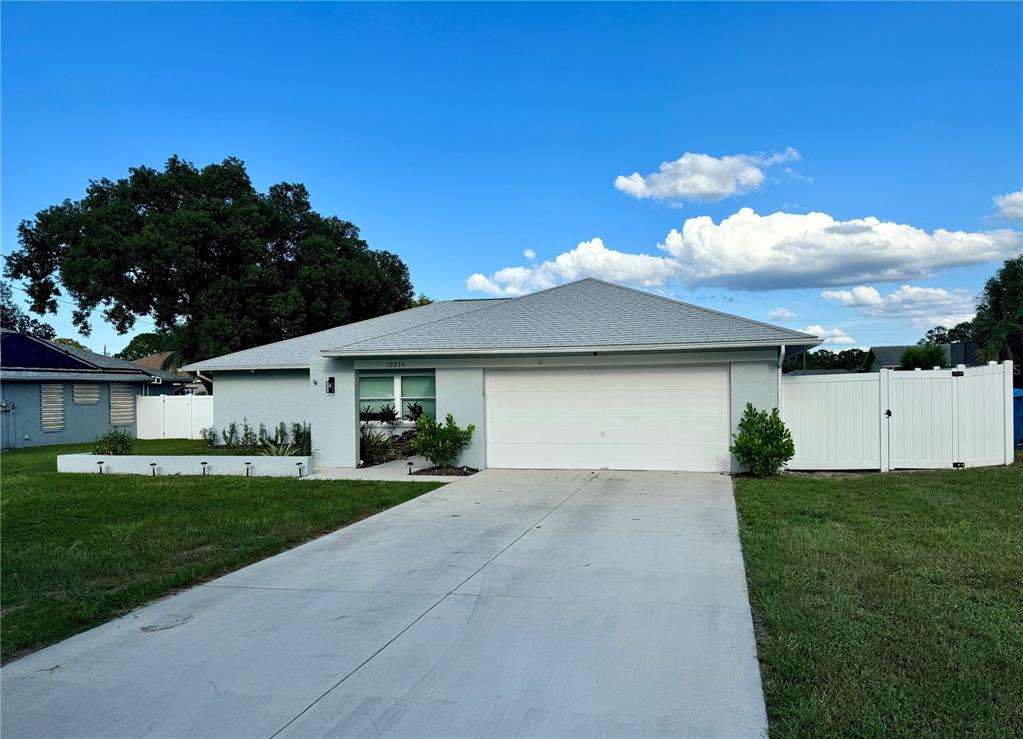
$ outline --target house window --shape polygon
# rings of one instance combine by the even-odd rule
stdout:
[[[364,420],[379,420],[372,417],[387,405],[393,407],[401,419],[412,420],[411,406],[417,404],[429,415],[436,417],[436,383],[434,374],[376,374],[359,376],[359,402],[360,414]]]
[[[422,407],[424,413],[436,419],[436,381],[434,375],[401,375],[400,379],[402,412],[404,416],[410,417],[410,406],[417,404]]]
[[[98,384],[74,384],[72,389],[73,391],[73,403],[76,405],[94,405],[99,403],[100,393],[100,389]]]
[[[58,432],[64,429],[64,389],[62,384],[40,384],[41,418],[41,431],[46,432]]]
[[[110,383],[110,426],[129,426],[135,423],[135,389],[133,385],[122,383]]]

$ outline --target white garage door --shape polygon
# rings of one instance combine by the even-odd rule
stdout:
[[[727,367],[674,367],[636,368],[487,370],[486,379],[487,415],[487,466],[501,468],[657,469],[662,470],[721,471],[729,470],[729,393]]]

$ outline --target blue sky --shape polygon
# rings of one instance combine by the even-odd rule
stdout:
[[[317,210],[356,222],[371,246],[397,252],[409,265],[416,288],[435,299],[517,293],[591,274],[791,328],[821,327],[832,340],[828,348],[916,341],[932,321],[968,317],[974,295],[1003,258],[1023,251],[1023,135],[1023,4],[570,4],[88,4],[2,3],[2,248],[15,249],[17,222],[64,198],[80,198],[89,178],[124,176],[131,165],[159,166],[174,152],[200,165],[234,155],[244,160],[258,188],[283,180],[305,182]],[[86,344],[117,350],[128,340],[98,321]],[[68,308],[49,320],[65,335],[73,335]]]

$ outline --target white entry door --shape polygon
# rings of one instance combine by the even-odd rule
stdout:
[[[679,470],[694,471],[727,471],[730,465],[729,444],[729,390],[727,366],[690,367],[662,366],[655,367],[486,370],[487,420],[487,465],[494,468]]]

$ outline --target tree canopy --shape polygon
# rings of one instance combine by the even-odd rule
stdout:
[[[1023,254],[1006,261],[997,273],[986,282],[984,290],[978,301],[976,317],[973,322],[975,340],[983,358],[990,361],[1013,360],[1017,367],[1023,360]]]
[[[836,352],[824,349],[787,356],[783,365],[783,372],[802,369],[834,369],[857,370],[861,368],[865,360],[866,352],[858,348],[852,348]]]
[[[136,334],[121,351],[115,354],[116,357],[130,361],[134,361],[138,359],[170,349],[168,335],[154,332]]]
[[[88,347],[77,340],[69,337],[60,337],[53,340],[53,343],[89,351]]]
[[[937,345],[973,341],[973,323],[968,321],[962,322],[951,328],[939,325],[927,331],[924,337],[918,341],[918,345]]]
[[[4,281],[0,281],[0,324],[3,328],[50,341],[56,337],[56,331],[48,324],[32,318],[15,302],[11,285]]]
[[[900,361],[901,368],[906,370],[917,369],[930,369],[934,367],[944,367],[948,365],[944,349],[940,346],[933,344],[925,344],[907,348],[901,356]]]
[[[126,179],[91,181],[83,199],[50,206],[19,225],[19,248],[7,258],[7,275],[27,281],[32,311],[56,313],[56,298],[65,293],[75,302],[73,321],[83,335],[90,334],[89,315],[96,309],[123,334],[132,328],[137,318],[149,315],[161,332],[177,327],[176,348],[189,362],[396,311],[409,305],[414,295],[406,265],[393,253],[370,250],[353,223],[314,212],[303,184],[280,182],[262,194],[253,187],[242,161],[232,158],[199,169],[174,155],[161,171],[147,167],[131,168]]]

